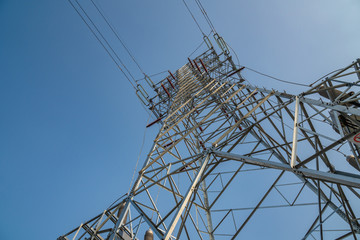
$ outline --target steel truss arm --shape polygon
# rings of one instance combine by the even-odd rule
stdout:
[[[358,177],[347,176],[340,174],[328,173],[309,169],[303,168],[297,169],[291,168],[291,166],[287,164],[264,160],[250,157],[221,151],[213,150],[212,153],[216,156],[227,159],[232,160],[240,161],[248,164],[260,166],[292,172],[302,180],[308,183],[306,178],[315,179],[323,181],[332,182],[342,185],[348,186],[350,189],[352,185],[356,188],[360,188],[360,176]],[[343,212],[323,194],[321,194],[321,198],[327,202],[332,209],[342,218],[351,225],[356,233],[360,233],[360,227],[358,223],[353,220],[349,220],[344,212]],[[307,184],[310,189],[315,193],[318,194],[317,188],[311,185]]]
[[[308,178],[315,179],[323,181],[335,183],[351,187],[360,188],[360,175],[357,177],[348,176],[340,174],[331,173],[319,171],[314,170],[305,168],[300,168],[294,169],[289,165],[282,163],[264,160],[237,154],[230,153],[219,151],[213,151],[214,154],[219,157],[229,159],[240,161],[249,164],[270,168],[283,170],[287,171],[292,172],[297,175]]]

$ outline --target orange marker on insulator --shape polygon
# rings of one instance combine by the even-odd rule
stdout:
[[[223,108],[220,109],[224,112],[222,113],[225,113],[227,118],[228,117],[229,117],[226,110]]]
[[[205,65],[202,60],[203,59],[199,59],[202,66],[207,73],[208,73],[208,71]]]
[[[201,142],[203,141],[199,141],[199,144],[202,146],[203,150],[207,150],[206,149],[203,143]]]
[[[239,72],[244,69],[245,69],[245,67],[241,67],[241,68],[228,75],[227,77],[229,77]]]
[[[168,70],[169,74],[171,75],[174,80],[176,80],[176,79],[172,73]]]
[[[147,128],[153,125],[158,122],[163,118],[161,117],[160,117],[154,121],[146,126],[146,128]]]
[[[173,89],[175,89],[174,85],[172,83],[168,77],[167,80],[170,84]]]
[[[190,59],[189,57],[188,60],[191,65],[193,69],[194,67],[194,66],[191,60]]]
[[[179,171],[181,172],[185,170],[187,166],[184,166],[180,168]]]
[[[170,93],[168,91],[164,86],[165,85],[161,84],[162,87],[165,91],[169,98],[171,97]]]
[[[240,131],[242,131],[242,127],[239,125],[238,127]],[[237,120],[236,123],[238,122]]]
[[[163,146],[165,148],[173,144],[173,141],[171,141],[171,142]]]
[[[196,67],[200,73],[202,73],[201,70],[195,60],[193,61]]]

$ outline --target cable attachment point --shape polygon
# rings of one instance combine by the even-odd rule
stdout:
[[[148,75],[144,74],[145,77],[144,78],[150,87],[155,88],[155,85],[151,79]]]
[[[217,43],[223,52],[224,54],[228,55],[230,52],[226,43],[222,37],[217,34],[219,33],[215,33],[214,36],[214,38]]]
[[[145,106],[148,106],[149,104],[149,96],[143,87],[139,84],[137,84],[136,89],[136,94],[141,101]]]
[[[211,42],[207,36],[204,36],[203,39],[209,49],[213,49],[213,46]]]

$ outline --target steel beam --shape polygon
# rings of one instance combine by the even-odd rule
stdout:
[[[299,106],[299,98],[297,95],[296,99],[295,108],[294,121],[293,138],[292,148],[291,159],[291,164],[290,164],[293,169],[294,167],[296,162],[297,154],[297,148],[298,130],[298,124]]]
[[[254,165],[270,168],[288,171],[300,176],[323,181],[335,183],[351,187],[360,188],[360,175],[357,177],[347,176],[340,174],[331,173],[325,172],[304,168],[300,168],[294,169],[290,166],[286,164],[270,161],[260,159],[236,154],[219,151],[212,151],[216,156],[224,158],[243,162]]]
[[[201,178],[201,177],[204,172],[210,157],[210,156],[211,155],[207,154],[204,159],[200,168],[195,178],[189,188],[187,192],[182,200],[178,210],[175,215],[171,222],[167,231],[164,236],[164,240],[169,240],[173,232],[180,217],[189,201],[191,196],[194,191],[196,186]]]

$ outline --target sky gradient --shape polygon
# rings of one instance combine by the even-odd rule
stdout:
[[[131,86],[71,6],[67,0],[57,1],[0,0],[0,111],[0,213],[0,239],[54,239],[102,211],[118,197],[127,192],[143,140],[145,127],[149,117],[142,107]],[[308,84],[325,74],[349,64],[360,56],[360,2],[356,0],[331,1],[241,0],[228,0],[220,1],[210,0],[202,2],[217,30],[238,55],[241,64],[285,80]],[[186,63],[186,59],[202,40],[202,36],[181,1],[137,1],[97,0],[111,22],[143,68],[149,75],[166,70],[174,71]],[[302,89],[261,77],[246,71],[244,75],[252,84],[299,93]],[[136,78],[141,78],[141,75],[114,37],[109,38],[114,47]],[[140,161],[142,165],[158,126],[148,128]],[[194,5],[189,2],[205,32],[210,32]],[[101,23],[107,36],[112,35]],[[86,6],[90,1],[80,0]]]

